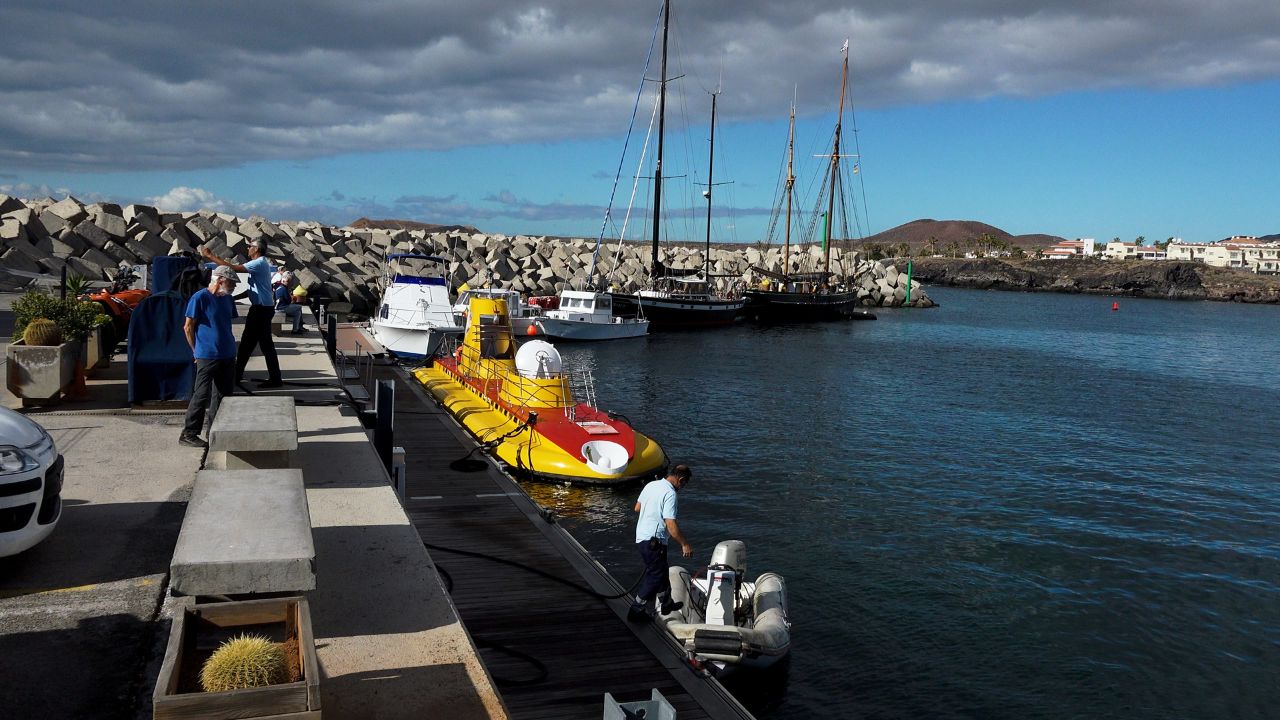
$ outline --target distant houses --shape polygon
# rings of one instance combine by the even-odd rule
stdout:
[[[1251,236],[1234,236],[1214,243],[1187,243],[1178,238],[1172,238],[1162,246],[1112,240],[1102,247],[1091,238],[1062,241],[1040,252],[1045,259],[1097,258],[1108,260],[1161,260],[1199,262],[1212,266],[1242,269],[1262,274],[1280,274],[1280,242],[1261,242]]]
[[[1245,269],[1264,274],[1280,274],[1280,243],[1276,242],[1264,243],[1251,236],[1234,236],[1214,243],[1198,244],[1177,242],[1170,244],[1167,251],[1168,259],[1201,262],[1211,266]]]
[[[1080,239],[1063,241],[1043,251],[1043,256],[1047,259],[1064,259],[1093,257],[1095,253],[1095,240],[1091,238],[1084,238]]]

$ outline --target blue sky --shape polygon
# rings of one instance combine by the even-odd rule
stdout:
[[[660,3],[561,2],[481,2],[465,6],[392,2],[363,8],[325,2],[309,4],[305,17],[291,14],[289,2],[258,10],[235,4],[225,13],[137,1],[104,18],[86,3],[18,3],[0,9],[0,22],[11,28],[36,23],[65,29],[54,38],[36,33],[0,47],[0,192],[27,197],[70,192],[85,201],[145,202],[176,210],[208,209],[343,224],[363,215],[473,225],[487,232],[597,236]],[[1015,234],[1046,233],[1070,237],[1214,240],[1230,235],[1280,233],[1280,131],[1280,11],[1274,3],[1226,2],[1207,8],[1179,2],[1041,3],[1029,10],[1016,3],[866,3],[856,8],[814,0],[781,15],[767,3],[676,2],[673,46],[669,113],[665,205],[692,211],[669,219],[665,231],[677,238],[702,238],[704,209],[694,183],[705,182],[709,88],[720,85],[716,170],[716,215],[713,240],[749,242],[764,237],[785,148],[788,105],[797,95],[797,185],[811,208],[818,154],[826,151],[834,115],[842,39],[850,36],[851,98],[856,115],[868,234],[920,218],[981,220]],[[614,208],[623,213],[652,105],[648,82]],[[644,209],[627,237],[647,236]],[[648,185],[642,182],[637,207],[648,208]]]

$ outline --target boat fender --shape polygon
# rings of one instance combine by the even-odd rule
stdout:
[[[710,654],[739,657],[743,651],[743,643],[738,632],[734,631],[721,631],[701,628],[696,630],[690,643],[694,652],[704,656]]]

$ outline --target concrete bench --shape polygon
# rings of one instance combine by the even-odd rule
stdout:
[[[295,592],[315,589],[315,552],[305,489],[301,470],[203,470],[198,473],[170,565],[170,583],[173,593],[187,595],[236,595],[256,593]]]
[[[207,466],[214,469],[265,469],[290,467],[290,456],[298,447],[297,417],[293,397],[231,396],[223,399],[209,432],[209,456]]]

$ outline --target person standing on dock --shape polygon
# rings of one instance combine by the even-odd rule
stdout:
[[[273,296],[271,280],[274,269],[267,258],[267,242],[259,237],[250,245],[248,251],[250,261],[242,265],[216,257],[206,246],[201,249],[205,258],[222,266],[229,267],[234,271],[247,273],[249,277],[249,294],[251,306],[247,315],[236,360],[235,383],[242,384],[244,371],[254,350],[261,345],[268,372],[268,379],[259,382],[259,388],[277,388],[283,385],[279,363],[271,331],[271,324],[275,311],[275,300]]]
[[[679,543],[684,557],[692,557],[692,547],[682,534],[677,521],[678,507],[677,493],[690,482],[692,472],[686,464],[676,464],[664,479],[651,481],[643,489],[634,507],[639,514],[635,535],[638,549],[644,564],[644,572],[627,617],[630,622],[647,622],[653,619],[652,609],[655,599],[661,612],[666,614],[681,608],[681,603],[670,602],[671,587],[669,582],[667,552],[669,540]]]
[[[232,393],[236,353],[236,344],[232,328],[232,319],[237,313],[231,296],[238,282],[235,272],[228,267],[219,267],[213,271],[210,284],[192,295],[185,312],[184,334],[191,348],[196,366],[196,374],[179,444],[190,447],[207,447],[207,443],[199,437],[205,423],[207,407],[210,424],[218,411],[222,398]]]

